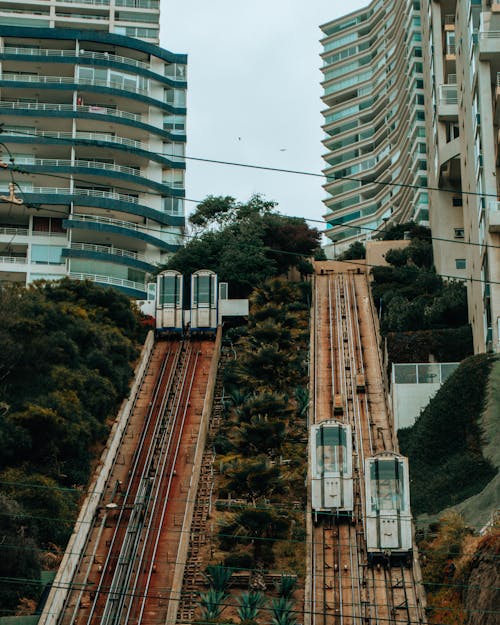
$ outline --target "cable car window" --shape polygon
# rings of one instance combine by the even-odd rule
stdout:
[[[198,275],[196,281],[194,297],[194,305],[197,305],[201,307],[208,307],[211,303],[211,288],[212,284],[210,275],[205,276],[201,275]]]
[[[335,426],[333,427],[323,427],[318,429],[316,435],[316,461],[318,473],[347,471],[346,437],[344,429]]]
[[[377,460],[370,465],[371,494],[372,498],[371,504],[373,510],[377,511],[382,510],[394,510],[401,511],[405,509],[404,482],[404,466],[402,460],[390,459],[388,460]]]
[[[161,305],[174,306],[178,306],[180,303],[180,292],[179,292],[177,276],[162,276],[161,280],[160,303]]]

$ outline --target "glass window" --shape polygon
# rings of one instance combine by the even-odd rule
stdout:
[[[466,269],[466,259],[455,259],[456,270],[457,269]]]
[[[180,304],[180,298],[179,281],[177,276],[166,275],[161,277],[160,292],[160,305],[164,305],[177,306]]]
[[[347,471],[346,438],[346,434],[344,429],[338,426],[325,426],[317,429],[316,434],[316,460],[318,473]]]
[[[33,244],[31,247],[31,262],[39,264],[63,264],[64,260],[62,258],[62,247],[58,246],[41,245]]]
[[[371,496],[371,508],[377,511],[382,510],[404,510],[404,480],[403,482],[404,468],[403,461],[398,459],[376,459],[370,466]]]

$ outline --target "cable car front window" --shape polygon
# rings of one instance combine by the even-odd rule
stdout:
[[[209,307],[211,303],[211,276],[198,275],[196,280],[195,299],[194,304],[202,308]]]
[[[178,283],[177,276],[162,276],[161,281],[161,291],[160,302],[162,306],[170,307],[179,306],[180,302],[180,292],[178,288]]]
[[[326,472],[347,472],[346,438],[344,429],[338,426],[325,426],[318,429],[316,435],[316,468],[318,473],[322,474]]]
[[[391,459],[385,460],[379,459],[371,464],[370,473],[372,500],[372,509],[376,511],[383,510],[391,510],[404,511],[404,465],[402,460]]]

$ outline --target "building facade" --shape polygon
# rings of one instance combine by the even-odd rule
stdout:
[[[186,90],[186,55],[172,53],[159,47],[159,0],[0,0],[0,70],[1,160],[6,167],[0,167],[0,281],[26,283],[39,279],[56,279],[67,275],[76,279],[89,279],[104,285],[113,285],[137,299],[145,299],[151,275],[183,241]]]
[[[419,0],[374,0],[367,7],[323,25],[322,55],[324,118],[325,176],[326,236],[332,241],[330,255],[343,251],[352,241],[368,239],[388,221],[400,222],[414,220],[424,225],[428,224],[427,168],[426,152],[422,45],[420,5]]]
[[[430,220],[434,241],[434,254],[437,271],[444,275],[466,278],[468,295],[469,317],[473,330],[475,352],[499,351],[500,311],[500,218],[499,189],[500,163],[499,142],[500,136],[500,3],[490,0],[422,0],[422,19],[425,44],[424,49],[427,131],[429,145]]]

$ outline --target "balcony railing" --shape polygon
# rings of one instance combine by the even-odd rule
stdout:
[[[82,243],[71,243],[71,249],[74,250],[96,252],[138,260],[146,262],[150,262],[144,254],[124,249],[101,245]]]
[[[455,15],[453,14],[446,14],[445,17],[445,24],[448,25],[455,25]]]
[[[482,39],[493,39],[500,38],[500,31],[490,30],[484,30],[479,32],[479,38]]]
[[[69,272],[69,278],[82,281],[87,280],[95,282],[108,284],[114,286],[119,286],[127,288],[130,288],[141,291],[145,291],[147,286],[143,283],[135,282],[130,280],[122,279],[104,275],[85,273],[81,273]]]
[[[31,187],[19,192],[20,195],[31,193],[42,194],[71,195],[102,198],[122,201],[135,204],[139,204],[139,198],[135,196],[118,193],[111,191],[105,191],[94,189],[81,189],[77,188],[72,190],[69,188],[45,187]]]
[[[4,53],[9,54],[14,54],[36,56],[69,57],[88,58],[92,59],[107,60],[120,63],[124,63],[147,69],[150,68],[149,64],[132,58],[107,53],[81,50],[77,52],[73,49],[58,49],[36,48],[23,48],[12,46],[5,46]]]
[[[116,6],[121,6],[131,8],[140,8],[159,9],[159,0],[116,0],[115,3]]]
[[[496,84],[497,88],[500,88],[500,72],[497,72],[497,77]]]
[[[0,236],[2,235],[13,236],[27,236],[29,232],[27,228],[5,227],[0,227]]]
[[[139,94],[145,95],[149,95],[149,89],[143,89],[133,85],[126,85],[118,81],[104,80],[92,78],[86,78],[66,76],[46,76],[31,74],[20,74],[4,72],[0,77],[0,80],[4,80],[8,81],[53,84],[74,84],[92,86],[98,86],[122,90],[127,92],[132,91]]]
[[[142,142],[127,138],[119,137],[109,133],[97,133],[82,131],[76,131],[75,133],[63,131],[43,131],[36,129],[32,129],[21,130],[17,128],[10,129],[6,126],[3,131],[4,135],[24,136],[33,137],[43,137],[67,140],[71,141],[80,139],[89,140],[102,141],[124,145],[140,149],[147,149],[147,145]]]
[[[69,221],[80,221],[94,223],[99,223],[133,230],[140,233],[144,229],[138,224],[132,222],[101,216],[92,215],[84,214],[74,214],[68,217]]]
[[[440,104],[445,105],[454,105],[458,104],[458,93],[456,85],[439,85],[439,100]]]
[[[110,171],[129,174],[130,175],[140,176],[140,169],[131,167],[118,165],[113,163],[108,163],[96,161],[63,159],[52,159],[25,157],[14,157],[14,165],[31,165],[51,167],[79,167]]]
[[[110,2],[110,0],[56,0],[58,4],[74,4],[72,3],[79,4],[86,4],[98,6],[109,6]]]
[[[41,103],[17,101],[11,102],[4,102],[0,101],[0,109],[25,110],[48,111],[71,111],[96,113],[124,118],[139,122],[143,122],[143,117],[140,115],[112,108],[88,105],[89,106],[80,105],[74,106],[71,104]]]
[[[27,257],[22,257],[4,256],[0,256],[0,264],[25,264],[27,261]]]

